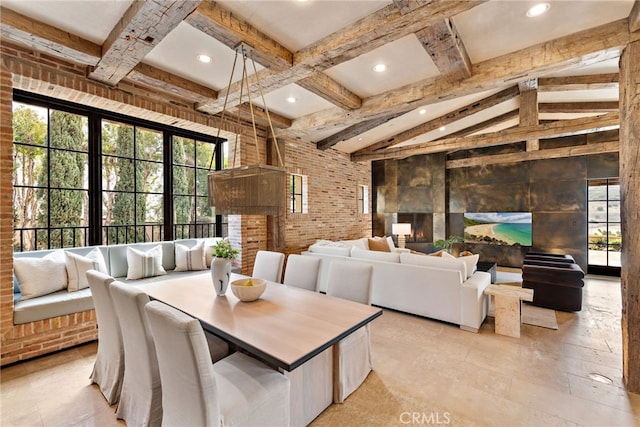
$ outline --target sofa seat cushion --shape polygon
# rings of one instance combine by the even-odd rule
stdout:
[[[399,255],[401,264],[406,264],[430,267],[445,269],[454,270],[459,272],[461,281],[460,284],[467,279],[466,262],[456,259],[449,259],[440,257],[417,255],[409,253],[403,253]]]
[[[371,250],[364,250],[354,247],[351,251],[351,257],[356,259],[360,259],[376,261],[381,261],[395,263],[400,263],[400,253],[396,252],[386,252]]]
[[[23,300],[16,302],[14,308],[14,324],[22,324],[69,314],[90,310],[94,308],[93,301],[89,287],[75,292],[69,292],[65,289],[57,292],[31,299]]]
[[[187,277],[198,274],[207,274],[207,271],[181,271],[169,270],[166,275],[163,275],[138,279],[127,279],[126,276],[120,277],[116,277],[115,279],[121,282],[129,284],[135,286],[146,284]],[[215,292],[212,284],[212,295],[215,295]]]

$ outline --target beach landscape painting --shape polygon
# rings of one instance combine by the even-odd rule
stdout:
[[[464,236],[465,242],[474,243],[479,243],[528,246],[532,246],[532,214],[529,212],[493,212],[489,213],[464,213]]]

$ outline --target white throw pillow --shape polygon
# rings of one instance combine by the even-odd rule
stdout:
[[[66,261],[66,266],[68,277],[68,283],[67,290],[70,292],[86,288],[89,286],[86,274],[87,271],[92,269],[108,274],[105,260],[101,251],[97,248],[95,248],[84,256],[79,255],[71,252],[65,251]]]
[[[181,244],[175,244],[175,258],[176,266],[174,271],[186,271],[203,270],[207,268],[206,265],[204,250],[204,241],[201,241],[191,248]]]
[[[126,278],[131,280],[162,275],[167,274],[162,265],[162,247],[159,244],[146,252],[140,251],[127,246],[127,261],[128,265],[127,276]]]
[[[475,256],[463,257],[459,257],[457,258],[452,255],[446,251],[443,251],[441,255],[442,258],[454,260],[458,262],[464,262],[465,266],[466,275],[465,280],[469,278],[473,275],[476,263],[479,256]],[[476,258],[474,263],[474,257]]]
[[[21,300],[25,300],[52,293],[67,288],[67,275],[64,252],[60,249],[40,258],[22,257],[14,258],[14,271],[17,278],[22,296]]]
[[[479,254],[474,254],[474,255],[458,257],[457,259],[462,261],[465,262],[467,269],[467,278],[471,277],[474,273],[475,273],[477,264],[479,260]]]

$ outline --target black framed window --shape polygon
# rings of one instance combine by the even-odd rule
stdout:
[[[294,174],[290,174],[290,213],[306,213],[306,202],[305,198],[306,178],[304,175]]]
[[[201,237],[211,235],[214,230],[212,228],[215,224],[215,209],[208,205],[208,179],[209,167],[214,157],[215,145],[195,139],[175,136],[172,140],[172,154],[173,208],[174,234],[177,239],[192,236]]]
[[[14,249],[23,250],[31,250],[80,246],[87,242],[88,220],[88,117],[53,109],[14,102],[13,109],[14,144],[13,149],[14,163],[13,167]]]
[[[620,185],[619,178],[609,178],[588,180],[588,239],[589,243],[588,254],[588,272],[597,274],[619,275],[621,266],[621,247],[622,243],[620,205]]]
[[[14,252],[52,248],[167,240],[182,238],[224,236],[226,228],[221,215],[216,215],[207,202],[207,175],[210,169],[221,169],[223,161],[223,140],[210,136],[16,90],[13,104],[14,158],[13,184],[14,188]]]

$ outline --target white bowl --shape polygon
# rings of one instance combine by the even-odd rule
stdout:
[[[249,278],[245,279],[234,280],[230,283],[232,292],[236,297],[242,301],[247,302],[257,300],[263,293],[266,288],[266,281],[262,279],[256,278]],[[246,284],[250,279],[253,284],[250,286],[246,286]]]

